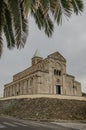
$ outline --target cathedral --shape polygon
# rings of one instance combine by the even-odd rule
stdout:
[[[13,96],[26,95],[42,94],[55,95],[61,95],[78,96],[82,96],[81,85],[81,83],[75,80],[75,77],[69,74],[67,74],[66,67],[66,59],[58,52],[53,53],[47,56],[47,58],[43,59],[39,53],[37,49],[33,57],[32,58],[32,63],[31,67],[28,68],[21,72],[20,72],[13,76],[13,81],[11,83],[4,85],[4,97],[9,97]]]

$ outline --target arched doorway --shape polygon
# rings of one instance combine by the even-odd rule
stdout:
[[[56,85],[56,94],[61,94],[61,86],[60,85]]]

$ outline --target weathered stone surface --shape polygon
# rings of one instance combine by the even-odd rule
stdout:
[[[59,52],[55,52],[55,53],[48,55],[48,57],[44,59],[40,57],[37,56],[39,55],[35,55],[32,59],[32,66],[21,72],[13,76],[13,82],[10,83],[5,85],[4,88],[4,97],[8,97],[20,95],[40,94],[56,94],[67,95],[78,96],[82,96],[81,88],[81,84],[77,81],[76,82],[75,77],[68,74],[67,75],[66,68],[66,60]]]
[[[59,119],[60,120],[86,120],[86,101],[72,100],[62,99],[42,98],[35,98],[33,99],[29,98],[27,99],[18,99],[10,100],[0,101],[0,114],[2,114],[12,116],[19,118],[27,119],[38,120],[48,120],[55,121]]]

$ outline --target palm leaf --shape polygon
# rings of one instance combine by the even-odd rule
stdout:
[[[54,15],[55,20],[57,20],[58,26],[61,22],[62,24],[62,18],[64,14],[66,17],[70,17],[74,9],[74,13],[78,14],[78,12],[82,12],[83,10],[83,4],[82,0],[68,0],[70,1],[64,0],[50,0],[50,10],[51,10],[53,17]]]
[[[4,1],[2,0],[0,2],[0,56],[1,58],[3,47],[2,36],[4,23]]]
[[[0,33],[0,57],[1,57],[3,49],[2,37]]]
[[[28,19],[27,19],[25,14],[24,13],[24,8],[23,3],[24,5],[24,0],[23,0],[20,5],[21,12],[22,20],[22,31],[23,35],[22,42],[23,40],[22,44],[20,44],[21,47],[25,47],[23,46],[25,45],[28,34]]]
[[[48,15],[47,18],[44,19],[44,21],[45,27],[44,25],[45,29],[45,35],[46,33],[48,37],[51,37],[54,30],[54,26],[52,21]]]
[[[11,16],[6,4],[5,5],[5,23],[4,32],[6,37],[7,43],[7,47],[10,49],[14,47],[15,45],[15,40],[13,32],[13,29]]]
[[[22,34],[22,41],[20,45],[20,48],[24,47],[25,44],[27,39],[28,33],[28,20],[26,19],[22,19],[22,31],[23,29]]]
[[[31,13],[34,18],[37,25],[40,30],[42,29],[43,25],[42,16],[40,12],[39,11],[38,9],[34,14],[33,9]]]
[[[77,15],[82,12],[84,7],[83,2],[82,0],[1,0],[0,3],[0,55],[1,57],[3,46],[2,36],[3,32],[4,31],[6,39],[7,39],[7,47],[9,48],[13,48],[11,47],[17,46],[17,48],[22,47],[24,47],[28,34],[28,19],[27,21],[28,12],[33,16],[38,27],[41,31],[43,29],[49,38],[52,34],[54,29],[54,24],[52,21],[52,17],[54,18],[58,25],[62,23],[62,20],[63,16],[66,16],[66,18],[69,18],[73,12]],[[52,12],[52,16],[51,18],[51,14]]]
[[[23,0],[23,3],[24,15],[26,18],[28,15],[28,13],[31,9],[32,4],[32,0]]]
[[[7,46],[9,49],[12,48],[11,43],[10,37],[8,29],[8,28],[5,24],[4,29],[4,33],[6,38],[7,44]]]
[[[48,14],[45,18],[45,15],[41,13],[40,7],[36,12],[37,13],[32,12],[32,14],[34,17],[35,21],[37,25],[40,30],[42,29],[45,31],[45,35],[46,33],[48,37],[51,36],[54,28],[53,23]]]
[[[22,17],[20,7],[20,0],[8,0],[9,5],[8,3],[9,7],[9,9],[10,9],[13,20],[13,23],[15,31],[16,43],[16,45],[19,49],[19,47],[22,42],[23,35],[22,34]]]
[[[73,9],[75,14],[76,13],[78,16],[78,13],[82,12],[84,7],[82,0],[71,0],[70,3],[70,4]]]

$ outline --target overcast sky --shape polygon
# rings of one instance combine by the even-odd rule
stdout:
[[[66,58],[67,62],[67,73],[75,76],[76,78],[76,80],[80,81],[82,85],[82,91],[86,92],[86,8],[85,6],[84,14],[83,12],[82,15],[77,16],[73,15],[68,21],[65,19],[63,19],[63,23],[62,26],[59,26],[55,25],[55,30],[53,34],[52,38],[47,38],[43,31],[39,31],[36,26],[33,20],[30,16],[29,19],[29,34],[26,45],[25,45],[24,49],[18,50],[14,49],[10,51],[6,48],[5,44],[5,40],[4,43],[3,54],[1,59],[0,60],[0,96],[2,96],[3,88],[4,84],[6,84],[10,82],[12,82],[13,75],[27,68],[31,65],[31,59],[33,56],[37,48],[41,54],[44,58],[51,53],[58,51]],[[86,5],[86,0],[85,2],[84,2],[86,7]]]

